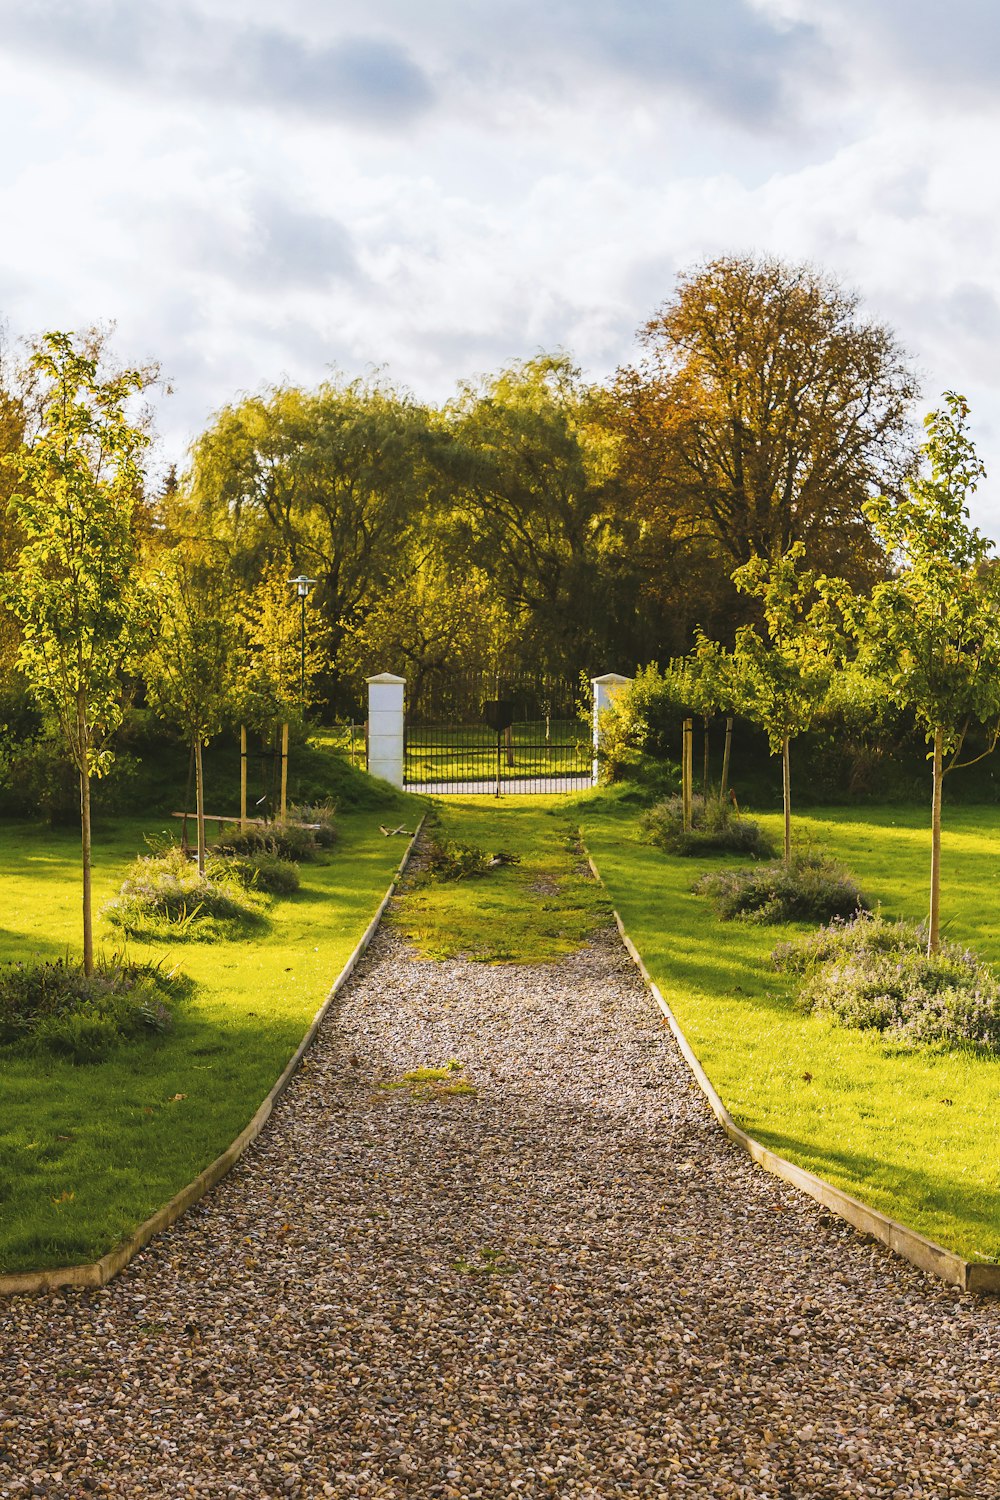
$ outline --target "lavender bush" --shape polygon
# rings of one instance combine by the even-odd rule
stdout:
[[[927,956],[925,929],[912,924],[887,922],[879,915],[859,915],[850,921],[837,921],[799,942],[778,945],[771,956],[776,967],[803,975],[796,1001],[806,1010],[829,1014],[841,1025],[861,1029],[875,1029],[906,1043],[954,1046],[968,1045],[1000,1053],[1000,985],[990,969],[966,948],[944,942],[937,953]]]

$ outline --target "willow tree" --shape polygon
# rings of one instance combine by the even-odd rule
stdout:
[[[898,501],[883,497],[865,507],[877,535],[899,565],[893,577],[875,587],[869,604],[856,612],[860,664],[898,705],[912,711],[926,736],[932,768],[932,834],[928,952],[937,951],[940,939],[941,809],[943,780],[949,771],[973,762],[960,760],[972,723],[988,725],[987,755],[1000,739],[1000,572],[990,556],[993,544],[970,524],[966,500],[986,473],[967,431],[968,405],[962,396],[947,391],[943,407],[925,417],[924,472],[909,483],[907,497]]]
[[[123,719],[127,677],[134,668],[144,629],[143,594],[137,580],[135,517],[142,481],[140,456],[149,438],[128,416],[128,402],[148,382],[149,371],[127,370],[103,376],[98,353],[80,349],[71,333],[51,332],[42,338],[30,362],[46,392],[39,430],[8,460],[18,476],[10,506],[24,541],[15,567],[5,583],[5,598],[22,629],[18,663],[43,714],[54,724],[79,778],[82,852],[83,962],[88,976],[94,968],[91,880],[91,779],[108,770],[112,757],[108,741]]]

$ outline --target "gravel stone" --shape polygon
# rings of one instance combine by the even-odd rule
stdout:
[[[926,1277],[756,1167],[721,1134],[613,928],[558,964],[501,966],[418,960],[393,931],[381,930],[260,1139],[225,1181],[104,1290],[17,1298],[0,1307],[0,1496],[134,1497],[333,1496],[343,1499],[696,1496],[732,1500],[865,1496],[918,1500],[1000,1496],[999,1302],[975,1299]],[[461,1062],[443,1081],[386,1088],[414,1068],[442,1066]]]

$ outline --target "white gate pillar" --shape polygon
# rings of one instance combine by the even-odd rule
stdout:
[[[367,768],[370,774],[381,778],[402,789],[404,782],[404,705],[405,679],[386,673],[367,678],[368,688],[368,725]]]
[[[599,776],[599,754],[602,733],[601,726],[601,718],[614,699],[633,679],[617,673],[608,673],[601,676],[591,679],[593,692],[593,756],[592,777],[594,786],[598,784]]]

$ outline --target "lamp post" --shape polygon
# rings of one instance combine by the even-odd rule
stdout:
[[[317,581],[302,574],[289,580],[290,584],[295,586],[300,605],[300,705],[304,711],[305,688],[305,664],[306,660],[305,645],[306,640],[305,627],[305,618],[306,602],[311,589]]]

